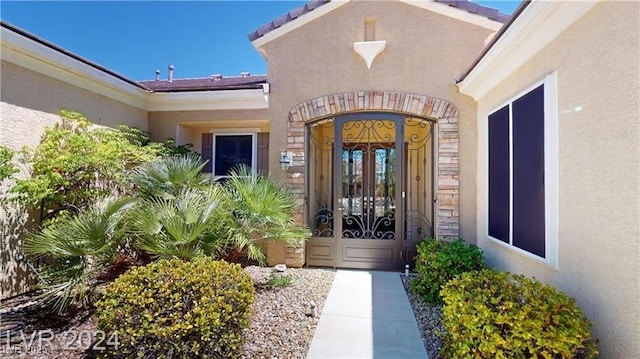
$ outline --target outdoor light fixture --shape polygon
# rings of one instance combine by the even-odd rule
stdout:
[[[280,158],[280,162],[281,168],[283,171],[287,171],[290,167],[292,163],[292,154],[285,149],[286,150],[281,151]]]

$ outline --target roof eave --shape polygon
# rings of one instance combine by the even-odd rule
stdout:
[[[204,87],[182,88],[171,88],[153,89],[149,92],[156,93],[161,93],[184,92],[191,92],[214,91],[221,91],[244,90],[263,89],[263,83],[256,84],[235,86],[211,87]]]
[[[110,76],[111,76],[129,84],[144,90],[148,90],[147,88],[132,80],[99,64],[85,58],[61,47],[20,28],[4,21],[0,20],[1,27],[6,29],[23,37],[53,50],[91,67]]]
[[[262,88],[256,89],[209,91],[156,92],[151,94],[148,109],[150,112],[171,111],[217,110],[248,110],[267,109],[269,106],[269,94],[264,92]]]
[[[248,35],[249,40],[262,56],[266,58],[266,53],[262,47],[267,43],[309,22],[326,14],[351,1],[352,0],[312,0],[303,6],[295,9],[286,14],[275,19],[271,22],[262,26]],[[461,7],[458,1],[442,0],[433,0],[429,1],[419,0],[400,0],[401,2],[432,11],[440,14],[496,31],[499,29],[509,16],[494,9],[475,4],[475,8]],[[490,18],[481,14],[488,11],[492,12]],[[467,1],[462,3],[466,5]]]
[[[265,25],[257,30],[248,35],[248,37],[254,47],[264,56],[266,55],[261,49],[263,45],[320,17],[348,3],[350,0],[342,0],[338,1],[321,1],[315,3],[323,3],[320,5],[314,6],[312,10],[299,14],[295,14],[290,21],[274,24],[276,27],[260,34],[260,30],[269,24]],[[286,14],[290,16],[297,8]]]
[[[472,65],[456,82],[461,93],[473,97],[476,101],[480,99],[489,91],[509,76],[545,47],[573,23],[583,16],[597,4],[598,0],[587,0],[579,2],[551,1],[532,1],[526,0],[516,10],[513,17],[485,48]]]

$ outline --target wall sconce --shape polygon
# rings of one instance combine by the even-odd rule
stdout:
[[[292,163],[292,154],[285,149],[286,150],[281,151],[280,158],[280,164],[281,168],[283,171],[287,171],[290,167]]]

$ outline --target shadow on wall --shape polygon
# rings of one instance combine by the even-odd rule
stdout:
[[[36,224],[34,220],[35,216],[22,206],[14,203],[9,203],[4,199],[0,198],[0,271],[0,299],[3,299],[19,295],[32,289],[34,284],[36,283],[34,273],[29,269],[24,260],[16,260],[23,255],[22,249],[23,239],[29,230],[35,228]]]

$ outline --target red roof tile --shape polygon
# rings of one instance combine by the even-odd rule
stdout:
[[[217,77],[213,76],[206,78],[176,79],[170,82],[167,80],[158,80],[140,81],[139,84],[155,92],[170,92],[193,91],[239,90],[242,89],[260,89],[267,81],[267,75],[255,75],[249,76]]]
[[[285,24],[294,20],[300,16],[330,2],[330,0],[310,0],[307,4],[292,10],[288,13],[279,17],[268,23],[260,27],[248,35],[249,40],[253,41],[278,28]],[[510,16],[500,12],[496,9],[479,5],[479,4],[465,0],[436,0],[434,1],[464,10],[470,13],[476,14],[501,23],[505,23],[509,20]]]

